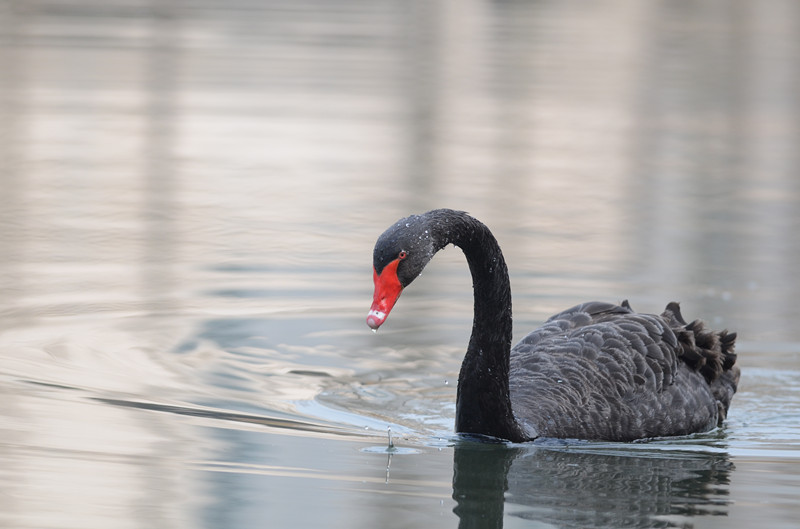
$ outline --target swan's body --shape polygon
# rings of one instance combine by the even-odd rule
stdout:
[[[482,434],[518,442],[544,437],[629,441],[642,438],[681,435],[713,429],[725,418],[740,375],[733,352],[735,333],[706,331],[699,320],[686,325],[676,303],[670,303],[662,315],[638,314],[625,302],[620,306],[601,302],[584,303],[554,316],[511,349],[511,297],[507,269],[498,244],[486,226],[465,213],[451,210],[436,210],[402,219],[378,238],[374,253],[375,296],[367,322],[374,330],[382,324],[405,286],[411,283],[437,251],[451,243],[463,249],[472,272],[475,303],[472,335],[459,375],[456,414],[456,432]]]

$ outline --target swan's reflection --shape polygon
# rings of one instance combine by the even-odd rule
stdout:
[[[507,515],[536,521],[557,527],[692,527],[685,517],[716,515],[727,515],[728,482],[733,466],[726,454],[691,451],[661,450],[655,448],[608,445],[582,445],[578,447],[539,445],[511,447],[501,444],[462,442],[455,447],[454,462],[453,497],[458,503],[454,511],[460,518],[459,528],[502,528],[505,509]]]

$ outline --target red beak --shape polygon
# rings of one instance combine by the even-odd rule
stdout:
[[[397,269],[400,259],[398,258],[386,265],[379,275],[373,268],[374,293],[373,302],[367,317],[367,325],[374,330],[377,330],[384,322],[402,292],[402,286],[397,276]]]

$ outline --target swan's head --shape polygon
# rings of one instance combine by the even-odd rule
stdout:
[[[384,232],[378,239],[374,248],[373,263],[374,297],[366,322],[372,329],[376,329],[382,325],[405,287],[417,277],[436,252],[442,247],[432,233],[432,227],[427,214],[408,217],[400,220]]]

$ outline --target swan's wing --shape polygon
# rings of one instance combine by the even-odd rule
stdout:
[[[718,399],[707,382],[715,379],[712,372],[733,361],[725,357],[710,368],[711,378],[701,368],[712,363],[695,344],[696,340],[710,340],[705,334],[696,334],[697,322],[686,325],[679,312],[660,315],[637,314],[625,303],[617,305],[592,301],[569,309],[550,318],[543,326],[529,334],[512,350],[510,380],[514,409],[521,423],[539,435],[626,440],[657,435],[673,435],[701,430],[716,422],[718,415]],[[723,333],[717,333],[716,350],[727,339]]]
[[[625,301],[622,305],[599,302],[587,302],[553,316],[541,327],[528,334],[512,351],[512,364],[519,368],[530,368],[530,363],[542,363],[527,358],[544,357],[556,365],[566,366],[570,357],[583,369],[605,375],[602,387],[625,386],[627,393],[641,385],[648,391],[662,391],[665,385],[672,384],[678,361],[677,349],[678,341],[674,332],[662,318],[654,315],[635,313]]]
[[[609,314],[627,314],[634,313],[626,299],[621,305],[597,301],[586,302],[575,306],[550,317],[548,321],[567,319],[576,319],[582,321],[585,316],[594,317]]]

